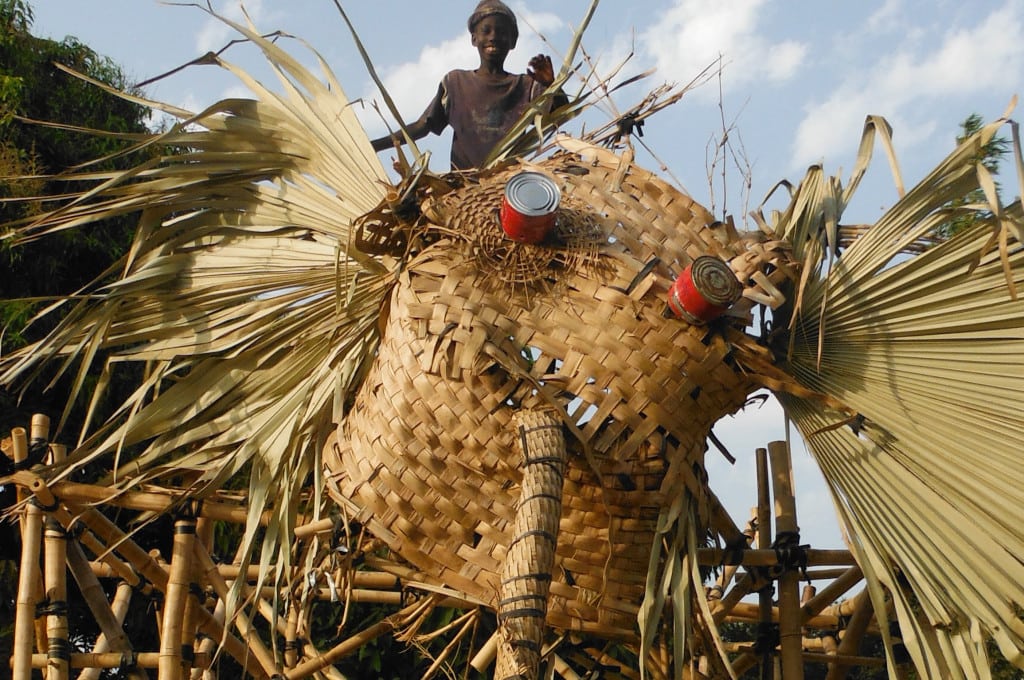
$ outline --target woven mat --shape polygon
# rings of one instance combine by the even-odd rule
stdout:
[[[568,454],[561,523],[547,621],[558,628],[588,631],[609,638],[633,638],[659,510],[679,493],[703,495],[705,438],[715,421],[739,408],[756,386],[735,364],[723,328],[744,329],[744,318],[727,318],[703,326],[666,316],[666,295],[676,275],[698,255],[712,255],[728,261],[746,252],[748,244],[691,199],[657,177],[604,151],[586,154],[562,154],[538,166],[559,182],[564,199],[557,241],[536,247],[503,240],[496,218],[503,184],[515,167],[448,194],[431,211],[441,237],[409,263],[395,288],[377,360],[325,458],[341,494],[364,508],[368,527],[406,560],[441,583],[494,605],[522,479],[521,457],[515,453],[513,419],[518,409],[556,406],[564,415]]]

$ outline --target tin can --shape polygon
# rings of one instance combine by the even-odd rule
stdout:
[[[561,196],[558,186],[550,177],[539,172],[523,171],[510,178],[506,185],[500,212],[500,219],[503,231],[511,239],[519,242],[534,244],[543,241],[554,225]]]
[[[704,324],[718,317],[740,298],[742,291],[742,286],[731,269],[720,259],[710,256],[700,256],[684,269],[670,289],[667,302],[675,315],[693,324]]]

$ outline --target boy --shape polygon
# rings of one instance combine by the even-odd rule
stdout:
[[[481,0],[467,22],[473,45],[479,53],[480,65],[476,70],[454,70],[445,75],[440,84],[436,96],[421,116],[406,128],[407,133],[414,141],[431,133],[440,134],[448,124],[453,128],[451,163],[453,169],[460,170],[479,167],[497,142],[501,140],[528,107],[555,79],[551,59],[545,55],[537,55],[530,60],[528,74],[509,74],[504,69],[505,58],[518,41],[518,26],[513,12],[500,0]],[[406,140],[400,132],[371,141],[375,151],[385,150]],[[563,95],[555,98],[554,106],[566,103]]]

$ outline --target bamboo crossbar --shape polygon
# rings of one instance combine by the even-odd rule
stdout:
[[[70,669],[95,669],[106,670],[130,667],[145,669],[158,669],[160,652],[123,653],[119,652],[82,653],[76,652],[70,655]],[[209,668],[213,657],[204,653],[196,653],[193,667],[200,668]],[[32,654],[31,661],[32,669],[42,669],[47,668],[47,654]]]

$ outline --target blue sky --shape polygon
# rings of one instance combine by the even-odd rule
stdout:
[[[865,118],[870,114],[884,116],[894,127],[894,144],[905,184],[911,186],[952,149],[959,122],[973,112],[988,120],[1001,116],[1024,82],[1024,0],[863,0],[857,3],[837,0],[718,0],[603,0],[582,44],[600,72],[608,72],[630,54],[622,75],[657,69],[645,81],[621,92],[615,103],[625,109],[661,82],[686,84],[711,64],[722,64],[715,77],[648,122],[643,140],[656,156],[638,150],[638,162],[652,168],[663,166],[698,202],[735,215],[738,223],[780,179],[798,181],[810,163],[822,163],[828,173],[846,177],[853,164]],[[228,28],[194,6],[173,6],[153,0],[35,0],[34,34],[59,39],[70,34],[119,63],[132,80],[143,81],[226,45],[233,36]],[[477,66],[465,23],[476,1],[341,0],[405,119],[414,119],[427,104],[445,70]],[[281,30],[306,42],[324,57],[351,98],[379,99],[333,0],[251,0],[244,5],[259,31]],[[712,450],[712,486],[741,523],[755,500],[752,449],[785,436],[780,410],[773,404],[724,421],[715,430],[741,462],[730,468]],[[532,55],[543,51],[560,63],[574,27],[581,21],[590,0],[510,0],[520,20],[521,41],[505,66],[521,72]],[[841,546],[829,500],[811,459],[799,447],[794,453],[803,539],[823,548]],[[223,97],[244,93],[237,82],[212,67],[193,67],[145,89],[151,97],[196,110]],[[844,221],[872,222],[897,198],[884,154],[879,153]],[[727,129],[740,167],[730,167],[724,187],[720,178],[709,183],[709,153]],[[243,47],[231,47],[226,58],[260,75],[259,59]],[[427,145],[435,151],[435,170],[447,169],[447,139]],[[236,1],[213,0],[213,7],[232,18],[240,17]],[[384,125],[368,109],[364,120],[371,137],[383,133]],[[306,48],[296,40],[288,49],[308,62]],[[598,123],[607,115],[596,111],[585,122]],[[743,174],[750,175],[750,190],[744,191]]]

